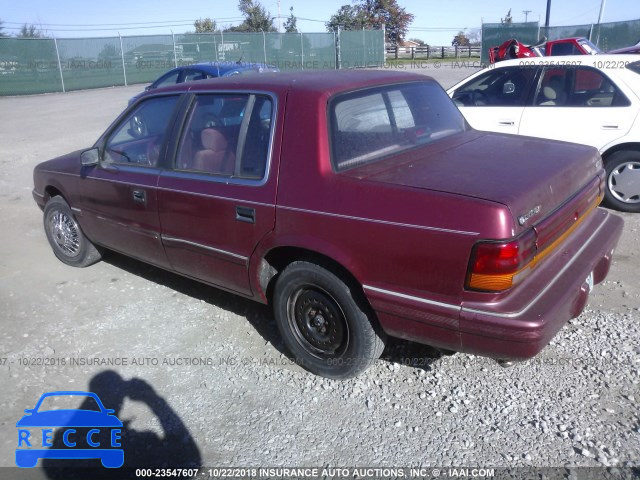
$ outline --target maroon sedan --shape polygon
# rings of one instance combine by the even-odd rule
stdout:
[[[597,207],[604,193],[604,172],[598,151],[581,145],[473,131],[438,84],[425,76],[396,72],[354,71],[236,77],[188,84],[148,92],[123,113],[91,148],[37,165],[34,174],[34,199],[44,211],[44,227],[56,257],[72,266],[86,266],[98,261],[107,248],[272,306],[281,334],[292,354],[312,373],[343,379],[361,372],[381,354],[387,335],[504,360],[526,359],[538,354],[568,320],[581,314],[593,284],[604,280],[623,226],[623,220]]]

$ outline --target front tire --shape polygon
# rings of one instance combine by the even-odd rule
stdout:
[[[606,176],[605,201],[606,205],[610,208],[625,212],[640,213],[640,152],[636,151],[620,151],[612,154],[605,162]]]
[[[85,267],[93,264],[100,260],[102,255],[98,248],[86,238],[79,226],[67,202],[61,196],[55,196],[48,201],[44,209],[44,228],[49,242],[56,257],[65,264],[76,267]]]
[[[371,314],[363,298],[358,298],[358,294],[352,291],[347,284],[330,271],[313,263],[298,261],[287,266],[277,280],[274,291],[274,312],[277,324],[285,344],[301,365],[310,372],[327,378],[344,379],[355,376],[369,367],[381,354],[384,347],[384,333],[375,328]]]

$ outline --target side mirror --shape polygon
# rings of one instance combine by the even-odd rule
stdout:
[[[503,94],[510,94],[514,93],[516,88],[514,83],[509,81],[510,82],[506,82],[503,86]]]
[[[149,91],[153,89],[153,86],[151,85],[149,85],[145,87],[144,91]]]
[[[81,153],[80,160],[81,158],[81,165],[86,166],[97,165],[99,162],[99,151],[97,147],[94,147]]]

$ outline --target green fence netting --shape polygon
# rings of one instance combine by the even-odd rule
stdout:
[[[97,38],[41,39],[0,38],[0,95],[13,95],[56,92],[151,82],[165,72],[176,66],[211,61],[247,62],[266,63],[284,70],[352,68],[384,63],[384,33],[381,29],[335,33],[229,33],[130,36]],[[336,61],[340,58],[342,62],[341,68]]]
[[[0,95],[12,95],[55,92],[62,91],[60,71],[54,39],[27,39],[1,38],[0,43]]]
[[[356,30],[340,32],[340,68],[353,68],[371,66],[382,66],[385,61],[385,48],[383,36],[377,30]]]

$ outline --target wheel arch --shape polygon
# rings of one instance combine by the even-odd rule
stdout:
[[[287,245],[280,245],[272,248],[263,255],[258,270],[258,279],[261,292],[264,296],[267,303],[271,303],[274,286],[279,274],[290,264],[297,261],[305,261],[316,264],[326,269],[340,278],[354,290],[353,293],[368,304],[362,285],[354,273],[341,262],[326,254],[318,251],[302,247]]]
[[[615,153],[622,151],[635,151],[640,152],[640,142],[629,142],[625,143],[621,143],[610,147],[601,153],[601,155],[605,164],[610,156]]]
[[[45,203],[49,201],[52,198],[56,196],[61,196],[68,204],[68,200],[63,192],[58,188],[57,187],[50,184],[45,187],[44,192],[44,197]]]

